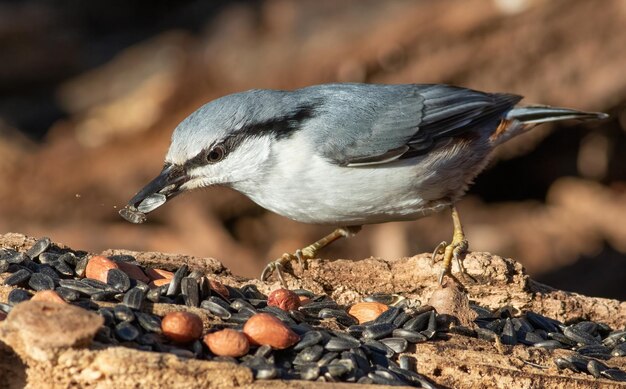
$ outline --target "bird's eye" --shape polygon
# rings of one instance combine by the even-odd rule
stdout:
[[[206,158],[208,163],[216,163],[220,161],[225,157],[226,153],[226,151],[223,145],[217,145],[210,150]]]

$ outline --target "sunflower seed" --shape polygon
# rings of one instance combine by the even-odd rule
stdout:
[[[553,349],[566,348],[563,344],[556,340],[543,340],[533,344],[533,347],[538,347],[548,349]]]
[[[430,316],[430,311],[424,312],[408,320],[403,326],[404,329],[412,331],[421,331],[426,329]]]
[[[559,328],[557,322],[544,316],[534,313],[531,311],[526,312],[526,319],[536,328],[540,328],[548,332],[558,332]]]
[[[437,326],[436,323],[436,316],[434,311],[430,311],[430,314],[427,327],[426,330],[421,331],[428,339],[432,339],[436,333]]]
[[[387,336],[391,334],[395,328],[392,323],[386,323],[382,322],[384,323],[379,323],[375,324],[367,325],[365,329],[362,334],[363,339],[379,339]]]
[[[85,275],[86,267],[88,263],[89,259],[87,256],[82,256],[78,261],[76,265],[74,270],[76,274],[76,276],[80,277],[84,277]]]
[[[412,370],[415,365],[415,359],[412,357],[405,355],[403,355],[398,358],[398,360],[400,368],[407,370]]]
[[[331,300],[327,300],[323,301],[315,302],[310,302],[307,304],[299,307],[299,311],[304,313],[306,315],[313,317],[317,317],[320,311],[325,308],[335,309],[339,308],[337,304]]]
[[[348,315],[345,311],[340,309],[324,308],[318,313],[318,317],[324,319],[329,318],[333,318],[342,325],[347,327],[358,323],[353,316]]]
[[[301,340],[292,348],[296,351],[298,351],[314,345],[318,344],[322,341],[323,337],[322,333],[318,331],[310,331],[305,333]]]
[[[391,358],[395,355],[395,351],[385,344],[377,340],[372,339],[368,339],[363,343],[365,347],[375,353],[379,353],[386,356],[387,358]],[[386,361],[385,364],[389,364]],[[372,358],[372,356],[369,357]]]
[[[311,365],[302,366],[300,369],[300,378],[304,380],[312,381],[316,380],[319,377],[320,373],[320,367],[315,364]]]
[[[21,289],[14,289],[9,292],[9,293],[7,297],[7,301],[9,305],[13,306],[21,302],[29,300],[32,298],[32,294],[25,290]]]
[[[113,299],[117,293],[118,292],[110,291],[100,291],[96,293],[95,293],[90,296],[91,301],[107,301]]]
[[[365,302],[376,302],[381,303],[386,305],[390,305],[394,303],[397,299],[397,295],[380,293],[376,293],[371,295],[370,295],[363,298],[364,303]]]
[[[126,292],[123,298],[123,304],[127,306],[132,309],[141,310],[145,297],[145,293],[139,288],[135,287]]]
[[[4,259],[0,259],[0,273],[3,273],[7,271],[9,267],[10,264]]]
[[[119,292],[125,292],[129,290],[131,286],[130,279],[127,274],[122,271],[118,269],[110,269],[107,274],[107,284],[112,288]]]
[[[355,342],[345,338],[333,337],[324,345],[325,349],[329,351],[343,351],[360,346],[360,342],[358,341]]]
[[[76,301],[79,297],[79,293],[75,290],[70,289],[65,287],[58,287],[54,290],[66,301],[71,302]]]
[[[115,317],[120,321],[127,321],[132,322],[135,318],[135,316],[133,312],[128,306],[120,304],[117,304],[113,309]]]
[[[392,335],[393,337],[406,339],[409,343],[419,343],[427,341],[427,337],[419,332],[407,330],[402,328],[393,330]]]
[[[164,204],[167,200],[166,196],[160,193],[155,193],[145,198],[137,207],[138,211],[145,214],[150,212],[154,210]]]
[[[199,294],[198,283],[195,278],[189,277],[185,277],[181,279],[181,290],[186,307],[187,306],[194,307],[198,307],[200,302],[199,299]]]
[[[51,244],[51,240],[47,237],[43,237],[35,242],[26,252],[26,255],[31,258],[35,258],[45,251],[49,248]]]
[[[27,283],[31,276],[31,274],[28,270],[24,269],[20,269],[6,278],[4,281],[4,285],[13,286],[23,285]]]
[[[608,366],[594,359],[590,359],[587,365],[587,371],[591,374],[596,378],[600,378],[602,377],[602,373],[603,371],[608,369]]]
[[[603,376],[615,381],[619,381],[622,382],[626,381],[626,372],[616,368],[611,368],[606,370],[600,371]]]
[[[213,314],[224,320],[230,320],[232,315],[230,311],[222,306],[218,303],[212,300],[205,300],[201,302],[200,307],[207,310]],[[210,296],[213,297],[215,296]]]
[[[374,321],[375,324],[392,324],[393,322],[400,313],[401,312],[399,308],[395,307],[391,307],[385,311],[378,316]]]
[[[405,351],[408,347],[408,343],[406,339],[398,337],[393,337],[389,338],[381,339],[380,342],[384,344],[390,348],[395,352],[397,353],[401,353]]]
[[[139,224],[144,223],[147,219],[146,214],[139,211],[134,207],[127,204],[124,208],[119,211],[119,215],[126,220],[130,222],[135,224]]]
[[[334,378],[338,378],[344,375],[344,374],[348,373],[349,369],[348,367],[343,364],[339,363],[333,363],[326,366],[327,373],[332,377]]]
[[[141,312],[135,312],[135,315],[140,326],[147,331],[157,333],[161,333],[161,319],[157,316]]]
[[[328,364],[339,356],[339,354],[331,351],[325,354],[317,361],[317,365],[320,366],[324,366]]]
[[[604,345],[610,348],[617,346],[617,345],[626,341],[626,330],[622,330],[624,331],[616,331],[609,333],[605,339],[602,342]]]
[[[169,284],[166,294],[168,296],[174,296],[178,294],[180,290],[181,281],[186,275],[188,271],[188,265],[183,265],[176,270],[172,279]]]
[[[60,254],[52,253],[46,252],[48,253],[41,253],[38,258],[40,263],[43,264],[48,264],[52,265],[58,262],[58,258],[60,257]]]
[[[615,357],[619,357],[626,356],[626,343],[621,343],[614,347],[612,351],[611,350],[611,355]]]
[[[589,334],[585,332],[580,330],[573,326],[569,326],[564,329],[563,334],[568,338],[577,343],[581,345],[585,345],[598,344],[599,341]]]
[[[304,364],[313,362],[317,362],[322,356],[324,352],[324,348],[320,345],[313,345],[302,350],[297,354],[294,360],[294,364]]]
[[[517,336],[516,336],[512,322],[510,318],[505,319],[505,323],[501,336],[501,340],[503,344],[510,345],[516,345],[517,343]]]
[[[114,331],[117,338],[123,341],[132,341],[136,339],[140,334],[139,330],[133,325],[127,321],[123,321],[116,325]]]
[[[562,334],[557,332],[553,333],[554,332],[549,332],[547,335],[548,338],[558,341],[564,345],[569,348],[576,346],[577,344],[575,341],[566,336]]]

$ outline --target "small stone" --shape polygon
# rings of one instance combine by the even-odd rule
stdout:
[[[267,302],[268,306],[274,306],[284,310],[284,311],[297,310],[300,306],[300,300],[297,294],[290,290],[282,288],[273,291],[269,294]]]
[[[243,328],[243,332],[248,338],[251,344],[256,345],[268,345],[275,349],[284,349],[293,345],[299,341],[299,336],[280,320],[271,314],[265,313],[258,313],[248,319]]]
[[[374,320],[377,318],[384,312],[388,310],[390,306],[377,302],[363,302],[352,305],[347,313],[356,318],[360,325],[361,324]]]
[[[247,336],[240,332],[232,329],[223,329],[223,330],[207,334],[203,339],[204,342],[209,348],[212,353],[218,356],[240,357],[247,354],[249,350],[249,342]]]
[[[46,301],[54,303],[67,304],[67,303],[58,293],[53,290],[41,290],[37,292],[36,292],[32,298],[30,299],[33,301]]]
[[[185,312],[170,312],[162,318],[161,328],[164,335],[175,342],[186,343],[200,338],[202,334],[203,326],[201,318],[193,313]]]
[[[119,269],[118,265],[113,261],[106,257],[102,256],[94,256],[89,259],[86,267],[85,274],[86,278],[94,279],[106,283],[107,279],[108,271],[111,269]]]

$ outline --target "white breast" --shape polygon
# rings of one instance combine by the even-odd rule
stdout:
[[[233,187],[265,208],[279,214],[301,222],[342,226],[368,224],[402,220],[413,220],[441,210],[464,191],[466,186],[465,169],[461,169],[466,159],[458,151],[453,158],[445,152],[378,165],[358,167],[343,167],[334,165],[318,155],[297,135],[292,138],[274,143],[272,153],[273,159],[256,180],[238,183]]]

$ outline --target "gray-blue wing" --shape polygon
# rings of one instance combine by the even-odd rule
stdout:
[[[319,141],[318,152],[333,163],[345,166],[352,166],[382,164],[399,159],[409,158],[423,154],[432,149],[438,140],[458,136],[470,131],[493,130],[506,113],[520,100],[520,96],[505,94],[489,94],[468,89],[442,85],[403,85],[378,87],[370,85],[359,91],[358,85],[352,85],[350,90],[343,93],[334,92],[327,97],[326,104],[333,104],[332,109],[321,107],[325,112],[321,119],[324,130],[318,133]]]

